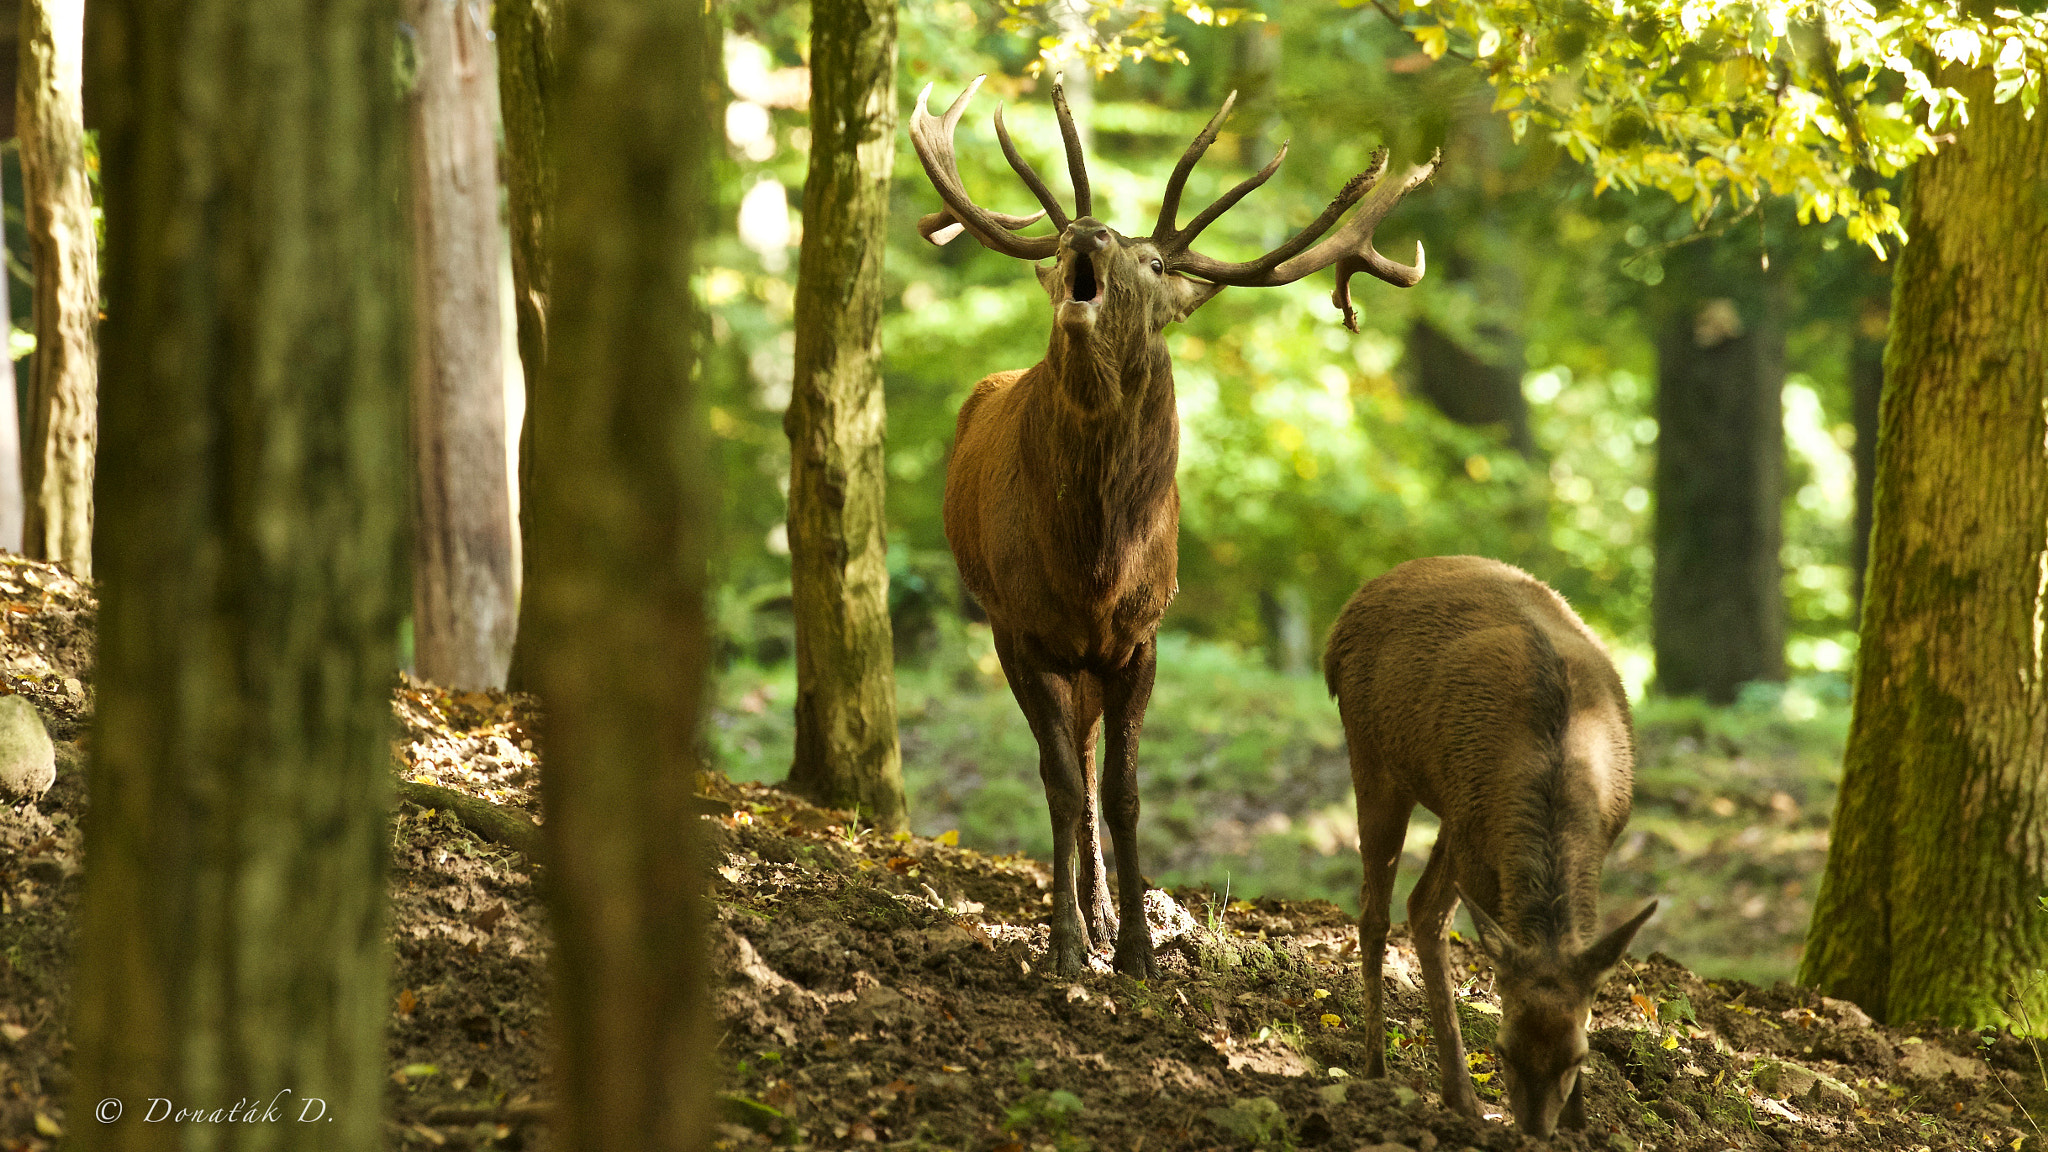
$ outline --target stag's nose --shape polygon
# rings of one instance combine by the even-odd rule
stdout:
[[[1075,251],[1083,253],[1098,252],[1107,247],[1111,238],[1111,231],[1108,226],[1090,217],[1083,217],[1073,222],[1067,244]]]

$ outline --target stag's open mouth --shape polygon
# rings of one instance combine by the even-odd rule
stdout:
[[[1089,254],[1077,252],[1074,256],[1073,275],[1069,300],[1086,303],[1100,303],[1102,292],[1093,261]]]

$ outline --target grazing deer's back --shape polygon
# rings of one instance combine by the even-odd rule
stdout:
[[[1407,562],[1365,585],[1347,604],[1331,632],[1325,655],[1326,680],[1343,713],[1348,741],[1448,823],[1490,840],[1517,794],[1538,786],[1537,774],[1554,771],[1561,752],[1567,807],[1598,817],[1601,852],[1627,818],[1632,780],[1633,741],[1625,692],[1598,640],[1555,591],[1515,567],[1478,557],[1437,557]]]

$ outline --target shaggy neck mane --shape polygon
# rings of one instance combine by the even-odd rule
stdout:
[[[1566,666],[1542,631],[1529,628],[1531,676],[1530,719],[1538,740],[1539,769],[1520,783],[1518,794],[1507,796],[1499,921],[1524,945],[1542,948],[1579,944],[1579,936],[1593,927],[1599,857],[1588,858],[1590,846],[1599,843],[1598,815],[1566,757],[1564,743],[1570,706]]]

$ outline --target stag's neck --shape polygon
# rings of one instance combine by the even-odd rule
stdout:
[[[1072,337],[1056,326],[1045,359],[1047,373],[1068,416],[1078,422],[1119,424],[1143,419],[1162,403],[1170,411],[1173,400],[1172,365],[1163,335],[1137,336],[1119,340],[1102,336],[1084,341]]]

